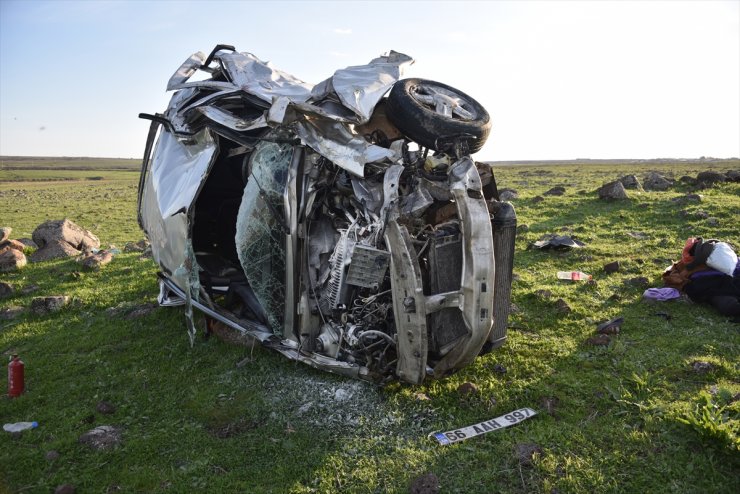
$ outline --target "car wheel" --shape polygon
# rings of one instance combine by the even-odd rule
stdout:
[[[480,103],[461,91],[441,83],[424,79],[412,78],[398,81],[393,87],[388,97],[387,115],[390,120],[405,136],[423,146],[440,151],[445,142],[449,143],[457,137],[472,136],[468,141],[468,148],[471,154],[480,150],[488,137],[491,127],[490,116]]]

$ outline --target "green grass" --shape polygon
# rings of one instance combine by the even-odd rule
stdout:
[[[623,283],[641,275],[658,287],[662,270],[678,257],[688,235],[721,238],[739,247],[740,184],[723,184],[701,191],[702,202],[680,205],[671,200],[688,192],[681,187],[664,192],[629,192],[631,199],[613,203],[599,201],[594,190],[606,181],[655,169],[679,177],[709,168],[693,163],[662,163],[643,166],[609,164],[500,167],[495,170],[499,187],[515,188],[521,197],[514,202],[523,231],[517,236],[513,301],[516,306],[505,346],[446,379],[415,387],[396,384],[383,389],[320,372],[258,347],[250,348],[199,338],[190,349],[180,308],[159,308],[142,317],[129,317],[130,310],[157,299],[156,266],[134,253],[121,254],[99,272],[84,272],[73,259],[34,264],[0,278],[18,288],[38,285],[36,292],[1,300],[0,307],[28,306],[34,296],[69,294],[73,302],[59,313],[0,321],[0,353],[19,352],[26,364],[27,393],[17,399],[0,398],[0,421],[38,420],[40,427],[18,437],[0,433],[0,492],[48,492],[64,482],[76,485],[79,492],[407,492],[413,479],[429,471],[438,476],[442,492],[634,493],[638,492],[731,493],[740,491],[740,400],[740,337],[738,327],[708,308],[681,301],[648,304],[641,297],[644,288]],[[141,239],[135,217],[136,177],[125,178],[55,182],[0,182],[1,226],[13,226],[13,238],[26,237],[44,220],[67,217],[97,234],[105,246]],[[443,448],[426,437],[431,431],[457,429],[522,407],[532,407],[539,415],[516,426]],[[93,452],[77,438],[95,425],[122,426],[123,444],[112,451]],[[586,243],[586,248],[565,252],[545,252],[526,248],[545,233],[570,233]],[[626,318],[621,332],[606,349],[585,344],[598,323],[618,315]],[[576,269],[594,274],[595,284],[558,282],[555,271]],[[513,452],[517,443],[536,443],[542,450],[529,465],[519,463]],[[565,196],[532,200],[557,184],[566,187]],[[463,397],[456,390],[464,382],[476,383],[479,393]],[[94,411],[100,399],[117,406],[109,417]],[[718,219],[714,228],[692,214],[700,209]],[[606,276],[602,265],[619,259],[622,270]],[[693,371],[693,361],[709,361],[713,368],[704,374]],[[556,312],[555,301],[561,297],[573,310],[567,314]],[[50,449],[61,453],[55,461],[44,459]],[[545,299],[538,290],[549,290],[553,296]],[[711,167],[737,168],[736,162]],[[667,311],[671,320],[655,315]]]

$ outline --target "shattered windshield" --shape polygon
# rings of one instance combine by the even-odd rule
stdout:
[[[286,185],[292,153],[292,145],[263,141],[256,148],[249,163],[249,176],[237,217],[236,247],[239,260],[249,283],[260,303],[266,312],[270,326],[278,334],[282,333],[286,295],[285,284],[285,222],[283,195]]]

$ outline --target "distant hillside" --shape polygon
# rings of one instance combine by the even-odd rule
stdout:
[[[139,170],[141,167],[141,159],[135,159],[107,158],[83,157],[40,157],[18,156],[0,156],[0,170],[26,170],[30,169],[37,170]]]

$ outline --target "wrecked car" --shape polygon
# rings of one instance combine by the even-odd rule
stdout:
[[[393,51],[364,65],[343,68],[318,85],[309,84],[229,45],[219,45],[207,56],[199,51],[187,59],[171,78],[166,89],[175,91],[164,113],[139,115],[151,121],[139,186],[138,221],[148,238],[160,271],[160,305],[184,305],[191,345],[196,331],[193,308],[204,314],[209,325],[215,322],[252,338],[290,358],[324,370],[379,383],[397,380],[416,384],[451,373],[504,342],[509,308],[516,216],[510,203],[500,202],[491,168],[470,158],[485,142],[492,125],[487,111],[467,94],[441,83],[420,79],[401,79],[402,71],[414,61],[409,56]]]

